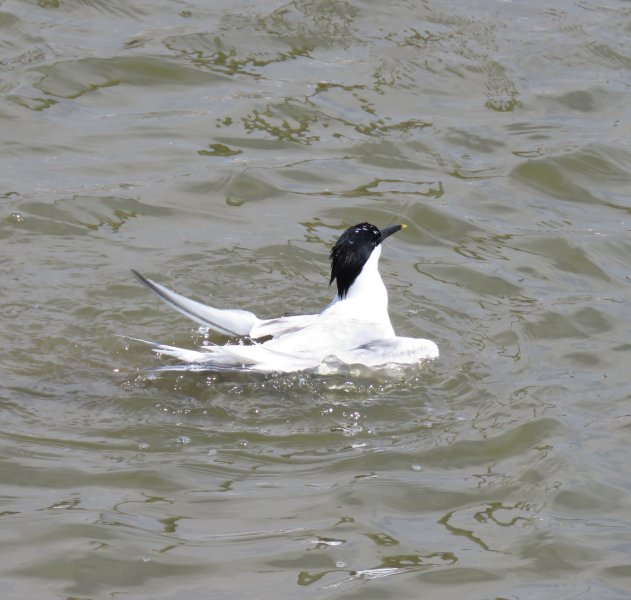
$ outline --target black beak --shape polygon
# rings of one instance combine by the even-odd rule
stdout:
[[[386,238],[402,229],[405,229],[407,226],[404,224],[398,224],[385,228],[380,231],[381,235],[379,243],[382,243]]]

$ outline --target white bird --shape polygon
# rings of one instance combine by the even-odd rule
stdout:
[[[197,323],[224,335],[245,338],[250,342],[205,346],[197,351],[154,343],[154,352],[178,358],[195,370],[211,370],[250,371],[267,373],[312,370],[337,362],[375,367],[393,364],[408,365],[439,357],[438,347],[432,340],[395,336],[388,313],[388,294],[377,267],[384,239],[407,226],[396,225],[382,229],[368,223],[360,223],[349,228],[340,236],[330,253],[331,271],[330,284],[336,281],[337,291],[331,303],[321,313],[266,319],[261,319],[251,312],[237,309],[220,309],[205,305],[180,295],[134,271],[135,275],[165,302]]]

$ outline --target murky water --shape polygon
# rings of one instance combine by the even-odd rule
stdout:
[[[6,0],[0,4],[2,339],[0,468],[1,598],[388,598],[617,599],[631,596],[630,339],[631,8],[628,2],[266,2]],[[263,316],[316,311],[329,301],[327,252],[342,228],[365,219],[382,226],[405,221],[408,229],[387,241],[381,262],[397,333],[437,340],[441,360],[395,378],[351,372],[331,377],[148,372],[165,362],[122,334],[193,347],[204,340],[195,326],[160,303],[130,275],[132,267],[185,294],[222,306],[241,306]]]

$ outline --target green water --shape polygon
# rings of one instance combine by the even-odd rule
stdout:
[[[0,248],[3,351],[0,370],[0,596],[4,599],[155,599],[256,598],[625,599],[631,596],[630,350],[631,8],[628,2],[302,2],[7,0],[0,2]],[[327,253],[342,229],[365,219],[382,226],[405,221],[409,227],[385,244],[381,264],[396,333],[434,339],[442,351],[440,360],[394,379],[352,372],[332,377],[150,372],[167,362],[121,334],[192,347],[204,341],[196,326],[163,305],[134,279],[131,267],[187,295],[224,307],[240,306],[265,317],[319,311],[329,300]]]

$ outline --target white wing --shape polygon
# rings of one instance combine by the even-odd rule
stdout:
[[[139,280],[153,291],[165,302],[185,316],[200,324],[223,334],[233,336],[250,336],[251,329],[262,322],[250,311],[230,309],[217,309],[187,298],[170,290],[164,286],[153,281],[132,270]]]
[[[297,332],[314,321],[318,315],[302,315],[276,318],[272,319],[259,319],[253,312],[237,309],[218,309],[187,298],[144,276],[132,269],[132,271],[140,281],[159,296],[163,301],[176,310],[194,321],[219,333],[230,336],[248,336],[255,339],[271,336],[277,337],[290,333]]]

